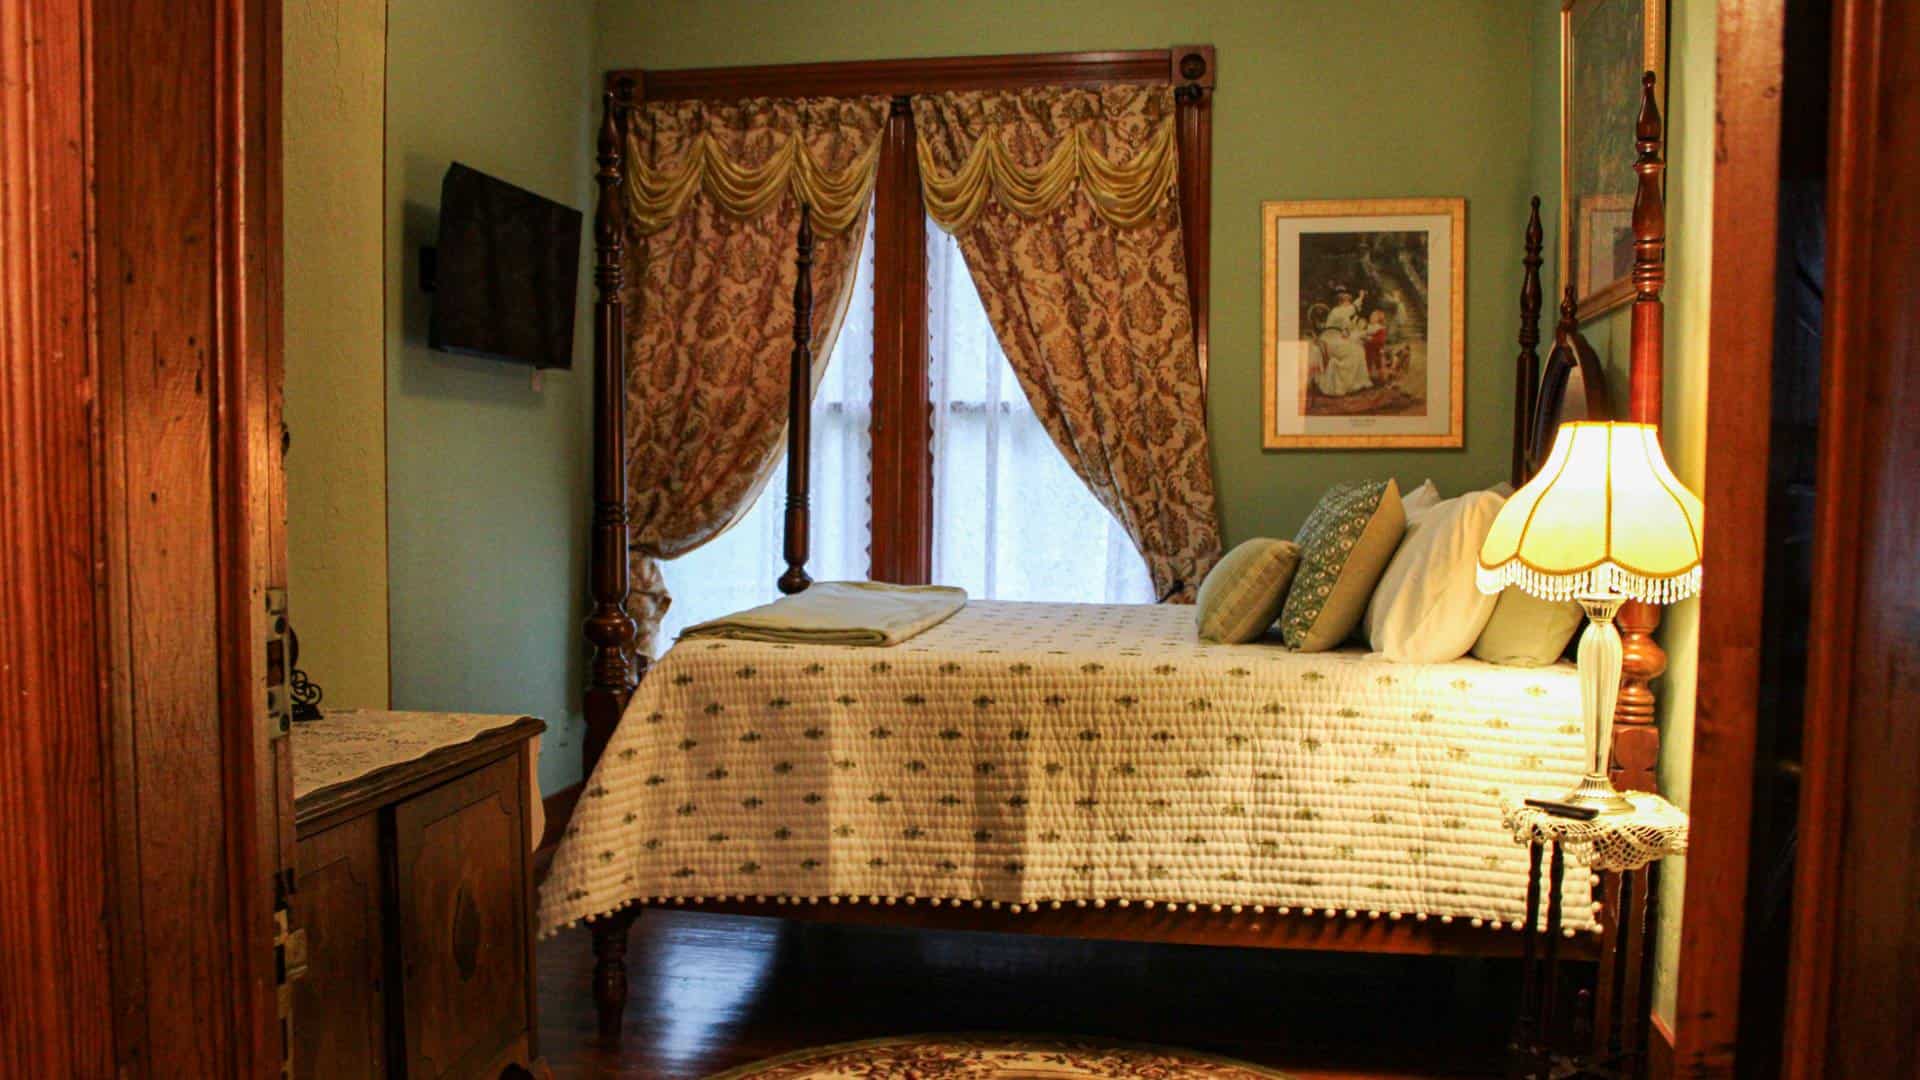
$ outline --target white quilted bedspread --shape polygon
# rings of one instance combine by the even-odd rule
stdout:
[[[581,798],[540,895],[542,933],[622,907],[636,898],[841,895],[1035,901],[1124,898],[1520,920],[1524,909],[1527,855],[1501,827],[1500,792],[1571,784],[1580,771],[1579,687],[1572,668],[1509,669],[1469,660],[1439,665],[1398,665],[1351,652],[1296,654],[1276,644],[1214,645],[1196,640],[1192,607],[1034,604],[974,601],[955,617],[907,643],[887,649],[689,640],[670,650],[649,672]],[[1592,927],[1588,874],[1568,869],[1566,926]]]

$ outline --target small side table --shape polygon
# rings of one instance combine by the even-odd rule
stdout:
[[[1648,928],[1654,913],[1652,900],[1657,884],[1657,860],[1687,851],[1689,820],[1684,812],[1654,793],[1626,792],[1634,811],[1586,820],[1560,817],[1525,804],[1525,794],[1502,799],[1503,823],[1517,842],[1528,845],[1530,870],[1523,942],[1522,998],[1511,1045],[1511,1076],[1631,1078],[1643,1072],[1650,1003],[1644,993]],[[1570,856],[1577,864],[1618,876],[1618,892],[1610,889],[1614,923],[1609,929],[1600,972],[1591,1050],[1569,1049],[1556,1036],[1555,1005],[1565,863]],[[1543,885],[1545,893],[1544,920],[1541,912]]]

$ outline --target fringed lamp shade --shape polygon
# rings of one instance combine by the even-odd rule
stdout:
[[[1703,504],[1672,475],[1652,425],[1609,422],[1571,422],[1561,426],[1547,459],[1534,477],[1513,494],[1497,516],[1480,552],[1477,580],[1481,590],[1492,594],[1511,584],[1542,599],[1558,601],[1613,595],[1655,604],[1669,604],[1698,593],[1701,577]]]

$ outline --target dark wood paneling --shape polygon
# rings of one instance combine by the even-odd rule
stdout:
[[[1912,197],[1913,177],[1920,172],[1920,11],[1908,3],[1840,0],[1834,4],[1833,98],[1830,116],[1828,289],[1822,365],[1821,435],[1800,829],[1785,1045],[1788,1077],[1910,1076],[1920,1072],[1920,988],[1914,979],[1920,944],[1920,792],[1913,779],[1920,752],[1920,502],[1913,490],[1920,471],[1920,330],[1920,207]]]
[[[107,818],[96,596],[91,582],[97,535],[92,417],[95,376],[88,305],[92,251],[87,186],[89,162],[84,93],[89,65],[83,0],[31,0],[7,4],[0,16],[0,703],[0,823],[0,1018],[0,1074],[11,1076],[104,1076],[113,1073],[108,926],[99,917],[108,897]]]
[[[403,1003],[409,1077],[471,1076],[511,1051],[533,1023],[528,962],[526,893],[527,825],[523,818],[526,782],[524,762],[516,755],[401,803],[393,815],[399,898],[397,938],[404,980]]]
[[[1716,102],[1720,123],[1713,189],[1713,262],[1707,380],[1712,396],[1706,419],[1704,575],[1701,600],[1690,809],[1694,826],[1688,859],[1674,1026],[1674,1066],[1677,1076],[1727,1075],[1731,1070],[1738,1023],[1741,960],[1765,558],[1779,135],[1783,2],[1764,0],[1721,6]]]
[[[727,100],[756,97],[877,96],[1042,86],[1090,86],[1118,82],[1163,84],[1169,81],[1169,53],[1163,50],[1022,54],[777,65],[746,67],[643,71],[635,69],[608,72],[609,86],[620,79],[634,80],[646,100],[704,99]]]
[[[296,908],[301,924],[309,929],[307,977],[295,983],[294,1063],[296,1077],[384,1077],[386,1073],[386,956],[382,915],[382,875],[377,816],[366,814],[303,839],[298,843]]]

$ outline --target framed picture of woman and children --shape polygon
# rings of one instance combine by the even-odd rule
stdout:
[[[1268,202],[1263,204],[1264,304],[1263,445],[1268,448],[1458,447],[1463,445],[1465,199],[1456,198]]]

